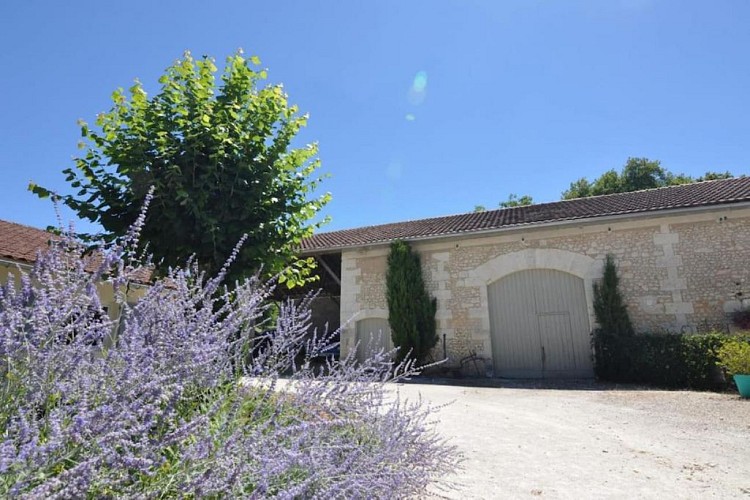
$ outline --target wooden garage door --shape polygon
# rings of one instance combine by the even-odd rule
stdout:
[[[488,285],[488,295],[494,367],[496,374],[502,377],[525,378],[569,378],[593,376],[590,341],[590,329],[583,280],[571,274],[549,269],[536,269],[514,273]]]
[[[356,341],[358,342],[357,353],[357,358],[360,362],[369,357],[372,351],[378,352],[380,349],[391,350],[393,346],[389,324],[387,319],[379,318],[368,318],[356,322]]]

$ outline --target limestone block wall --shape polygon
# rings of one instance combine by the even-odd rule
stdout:
[[[740,307],[749,305],[750,291],[750,221],[727,214],[709,220],[675,224],[675,230],[680,236],[680,240],[674,245],[675,251],[679,256],[679,270],[684,281],[683,301],[693,307],[686,317],[690,323],[704,329],[708,327],[726,328],[728,314]]]
[[[726,326],[727,313],[740,305],[736,292],[741,291],[750,298],[750,209],[683,210],[660,216],[651,215],[572,224],[547,225],[499,232],[489,236],[468,236],[411,242],[413,248],[420,253],[427,287],[438,303],[437,324],[440,337],[445,336],[448,354],[454,364],[471,352],[490,359],[491,353],[487,285],[508,274],[525,269],[546,268],[572,273],[583,279],[588,303],[591,328],[596,327],[593,312],[593,284],[601,275],[604,257],[613,254],[620,273],[622,290],[637,331],[667,331],[686,332]],[[342,286],[341,293],[342,353],[354,345],[355,320],[371,317],[387,318],[385,277],[388,246],[380,246],[349,250],[342,253]],[[435,358],[442,358],[442,347],[441,343],[436,347]]]
[[[387,246],[374,251],[358,251],[342,252],[341,269],[342,269],[340,306],[341,340],[341,354],[346,355],[355,347],[356,321],[367,318],[387,318],[388,314],[385,293],[385,280],[387,253]]]
[[[101,304],[107,310],[109,318],[113,320],[119,319],[120,311],[120,307],[117,302],[115,296],[115,291],[110,283],[102,283],[97,286],[97,290]],[[21,274],[28,272],[31,266],[25,263],[20,264],[12,262],[2,261],[0,264],[0,285],[7,284],[11,279],[20,287],[20,282]],[[131,284],[126,300],[130,303],[137,302],[148,290],[148,286],[137,284]]]

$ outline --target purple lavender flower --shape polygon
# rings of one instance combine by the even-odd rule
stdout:
[[[311,336],[310,298],[282,303],[276,324],[263,323],[272,286],[253,278],[228,289],[221,285],[227,266],[214,279],[206,279],[193,262],[152,283],[136,303],[131,298],[132,287],[143,268],[132,252],[144,221],[142,216],[123,243],[82,258],[82,249],[69,235],[47,253],[41,254],[31,272],[19,282],[0,286],[0,496],[68,498],[82,497],[221,496],[264,498],[402,497],[418,493],[456,465],[455,455],[430,426],[431,408],[400,400],[386,385],[416,372],[411,364],[392,365],[390,353],[380,352],[361,364],[351,357],[329,362],[324,370],[313,368],[312,358],[333,347],[332,334],[317,332]],[[103,311],[98,293],[101,287],[111,287],[120,310],[116,320]]]

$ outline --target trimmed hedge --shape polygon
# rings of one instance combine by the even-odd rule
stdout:
[[[600,330],[595,332],[593,340],[595,352],[595,373],[599,379],[615,382],[645,384],[671,388],[686,388],[708,390],[720,390],[726,388],[726,383],[718,366],[716,353],[726,340],[739,337],[721,333],[693,334],[689,335],[677,334],[643,334],[626,337],[609,334]],[[750,336],[739,338],[750,343]]]

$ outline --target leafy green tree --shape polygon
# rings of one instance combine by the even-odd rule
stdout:
[[[506,201],[500,202],[499,205],[502,208],[506,208],[523,206],[527,206],[533,204],[533,200],[531,196],[525,195],[518,197],[515,193],[511,193]]]
[[[592,196],[592,183],[583,177],[571,183],[568,190],[563,193],[563,199],[572,199],[585,197]]]
[[[398,354],[400,362],[411,352],[410,356],[421,362],[425,360],[431,350],[438,342],[435,315],[437,306],[436,299],[430,297],[425,287],[419,255],[413,251],[408,243],[401,241],[391,243],[386,278],[386,294],[389,313],[389,322],[391,329],[393,344],[400,347]]]
[[[698,182],[713,180],[727,179],[735,177],[734,175],[728,171],[722,172],[707,171],[703,176],[697,178],[695,181]]]
[[[617,336],[628,336],[633,335],[634,331],[625,303],[619,288],[619,278],[613,256],[608,254],[605,260],[603,276],[601,283],[594,283],[594,309],[596,320],[604,334]]]
[[[562,193],[562,199],[570,199],[618,193],[623,192],[627,189],[624,184],[624,178],[616,171],[612,169],[605,172],[599,177],[592,182],[588,181],[585,177],[572,182],[567,190]]]
[[[499,205],[500,208],[507,208],[523,206],[527,206],[533,204],[533,198],[529,195],[524,195],[520,197],[513,193],[511,193],[506,201],[500,202]],[[473,212],[477,213],[486,211],[488,209],[483,205],[475,205]]]
[[[591,190],[591,194],[594,196],[609,194],[618,193],[623,191],[623,182],[621,178],[614,169],[607,171],[594,181]]]
[[[142,235],[160,268],[183,262],[191,254],[204,269],[214,273],[228,257],[244,233],[248,236],[229,279],[251,274],[263,266],[267,274],[287,270],[280,278],[291,286],[303,282],[314,265],[313,260],[294,260],[294,248],[321,224],[310,222],[330,198],[330,194],[315,194],[321,178],[312,177],[319,166],[316,144],[295,148],[291,143],[309,118],[289,103],[281,85],[261,85],[267,76],[257,57],[245,58],[241,52],[227,58],[226,66],[217,85],[215,61],[207,56],[196,61],[188,51],[159,78],[160,90],[151,98],[138,80],[129,90],[129,98],[121,88],[112,93],[113,108],[97,117],[94,128],[81,120],[82,154],[74,160],[76,165],[63,171],[76,194],[62,196],[61,201],[83,218],[102,225],[108,240],[123,235],[134,221],[148,191],[153,186],[154,195]],[[40,197],[48,197],[52,192],[32,183],[29,188]]]
[[[666,179],[665,183],[667,186],[671,186],[689,184],[700,181],[686,174],[674,174],[667,171],[666,174]]]
[[[627,192],[661,187],[667,185],[667,171],[663,168],[658,160],[653,161],[646,158],[629,158],[620,175],[621,183],[621,192]]]
[[[607,171],[591,183],[585,178],[581,178],[571,183],[568,189],[561,194],[564,200],[584,197],[635,191],[639,190],[692,183],[709,180],[732,178],[733,174],[729,172],[708,172],[703,176],[696,178],[683,174],[676,174],[664,168],[658,160],[650,160],[646,158],[629,158],[620,173],[613,169]]]

